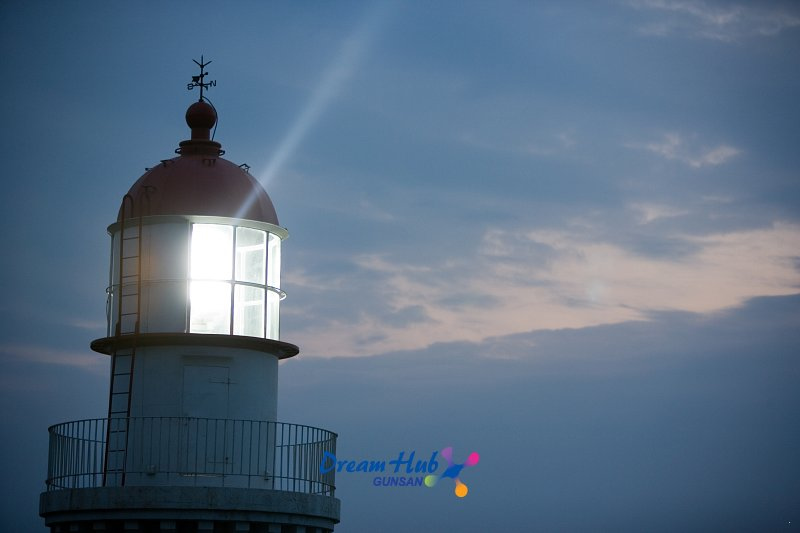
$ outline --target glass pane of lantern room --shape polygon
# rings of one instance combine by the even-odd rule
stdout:
[[[235,280],[261,284],[265,284],[266,260],[266,232],[249,228],[241,227],[236,228],[236,253],[235,276]]]
[[[221,280],[230,280],[232,275],[233,226],[210,224],[194,224],[192,229],[190,273],[192,279]]]
[[[262,288],[236,284],[234,291],[234,335],[252,336],[264,339],[264,319],[265,309],[264,294],[265,290]]]
[[[230,334],[231,288],[231,284],[224,282],[192,281],[190,290],[191,308],[190,333]]]
[[[280,288],[281,249],[281,239],[276,235],[269,233],[268,254],[268,262],[267,285],[276,288]]]
[[[280,317],[279,313],[280,309],[280,295],[272,290],[267,290],[267,328],[266,337],[269,339],[279,340],[279,321]]]

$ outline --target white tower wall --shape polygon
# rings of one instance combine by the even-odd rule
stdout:
[[[273,421],[277,419],[278,357],[260,351],[237,348],[209,346],[148,346],[137,349],[130,417],[185,417]]]

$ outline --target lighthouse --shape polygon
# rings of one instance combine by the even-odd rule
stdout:
[[[336,435],[324,429],[279,421],[277,399],[279,361],[299,354],[299,347],[280,339],[280,306],[286,295],[281,286],[281,253],[288,231],[280,225],[272,200],[246,167],[223,159],[224,151],[212,134],[218,115],[203,92],[216,84],[206,79],[208,62],[199,60],[200,74],[193,77],[188,89],[199,89],[200,97],[185,111],[190,138],[179,143],[175,157],[162,160],[147,170],[123,196],[116,220],[107,228],[111,240],[108,285],[106,291],[107,335],[91,342],[91,349],[110,358],[108,409],[101,418],[67,422],[50,426],[47,489],[40,497],[40,513],[51,532],[131,532],[136,531],[314,533],[332,531],[339,518],[339,500],[335,498],[334,472],[321,472],[320,465],[325,453],[335,453]]]

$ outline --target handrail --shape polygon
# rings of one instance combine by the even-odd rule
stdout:
[[[124,465],[105,465],[105,451],[109,435],[107,418],[72,421],[51,426],[47,484],[47,491],[111,486],[111,479],[118,479],[116,486],[199,486],[257,488],[333,496],[335,488],[335,472],[319,472],[325,452],[336,455],[336,433],[315,427],[280,422],[182,417],[129,417],[123,438],[127,439],[127,452]],[[125,476],[104,478],[104,473],[108,467],[118,470],[124,468]]]

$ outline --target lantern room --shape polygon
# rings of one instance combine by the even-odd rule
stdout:
[[[192,139],[180,143],[179,157],[162,161],[143,175],[124,197],[116,223],[108,227],[112,238],[110,283],[108,289],[108,336],[130,333],[188,333],[234,335],[279,340],[279,320],[280,302],[285,295],[280,288],[281,241],[289,234],[279,224],[271,201],[264,190],[247,171],[245,165],[238,166],[220,157],[224,152],[219,144],[208,137],[217,117],[214,110],[206,101],[192,104],[185,115],[192,132]]]

